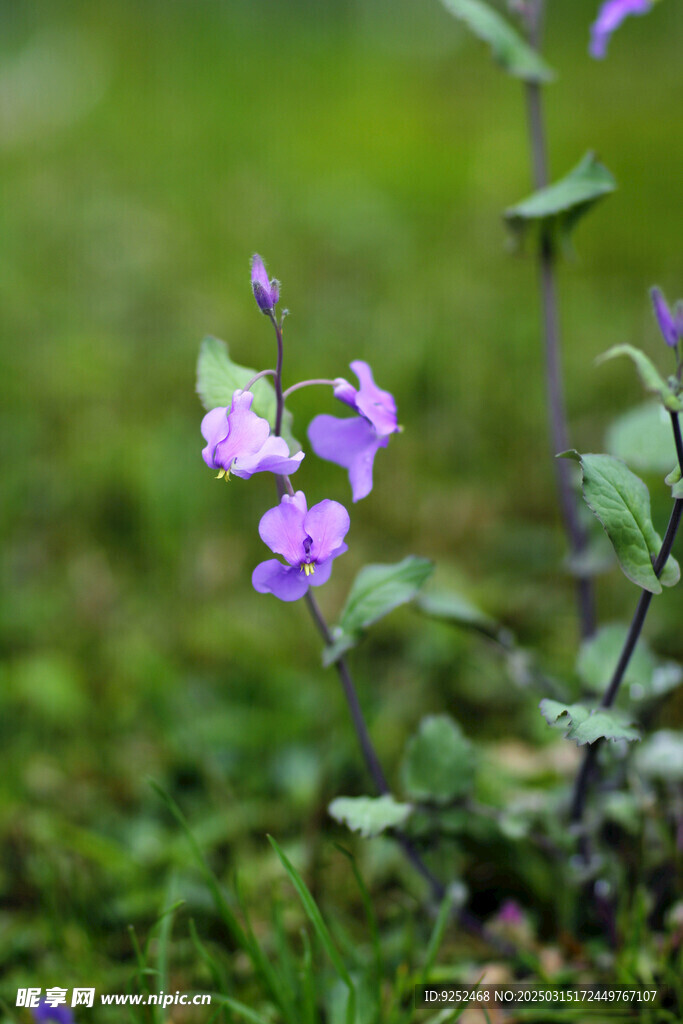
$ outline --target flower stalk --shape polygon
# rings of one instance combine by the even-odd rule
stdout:
[[[546,398],[553,455],[570,449],[562,372],[561,343],[556,282],[555,252],[550,238],[544,233],[541,237],[538,254],[538,269],[546,368]],[[543,110],[541,86],[537,81],[526,84],[527,112],[534,185],[535,190],[545,188],[549,183],[545,120]],[[587,535],[579,518],[576,498],[572,484],[571,467],[565,460],[555,459],[556,483],[562,519],[573,559],[577,559],[586,551]],[[586,639],[595,633],[595,605],[593,584],[590,576],[578,575],[576,585],[581,637]],[[544,0],[536,0],[529,8],[528,19],[529,42],[536,51],[540,49],[544,11]]]

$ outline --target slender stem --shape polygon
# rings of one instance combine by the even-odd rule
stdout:
[[[542,232],[538,255],[539,285],[541,297],[546,368],[546,396],[553,455],[570,448],[564,393],[554,251],[551,239]],[[545,123],[542,100],[541,85],[535,81],[526,85],[527,108],[534,186],[537,190],[546,187],[549,182]],[[586,550],[587,537],[578,515],[577,504],[572,484],[571,467],[566,460],[555,459],[556,482],[562,519],[572,555],[576,558]],[[593,585],[590,577],[579,575],[577,579],[577,599],[582,637],[587,638],[595,632],[595,607]],[[545,0],[538,0],[530,16],[529,36],[531,44],[536,50],[540,49]]]
[[[282,323],[278,322],[272,309],[269,315],[275,331],[277,340],[277,363],[275,373],[276,407],[276,415],[274,429],[274,434],[278,437],[281,433],[282,423],[284,408],[284,400],[282,386],[283,348]]]
[[[600,708],[610,708],[615,700],[641,633],[653,596],[650,591],[643,590],[639,600],[621,653],[610,682],[603,696]],[[601,741],[598,740],[587,748],[575,785],[571,805],[571,821],[576,824],[581,822],[585,807],[590,782],[597,759],[597,754]],[[677,499],[674,503],[664,539],[653,567],[655,575],[659,578],[670,556],[683,513],[683,499]],[[671,412],[671,418],[679,466],[683,473],[683,442],[680,425],[677,413]],[[587,849],[584,845],[582,852],[585,861]]]
[[[291,386],[283,392],[283,401],[293,393],[305,387],[316,385],[321,385],[336,386],[337,382],[338,381],[325,379],[311,379],[297,383]]]
[[[246,391],[250,391],[253,385],[260,379],[266,376],[276,376],[276,370],[272,369],[265,369],[254,375],[248,383],[243,390]]]

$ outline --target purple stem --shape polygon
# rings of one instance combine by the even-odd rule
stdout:
[[[543,315],[543,329],[546,365],[546,395],[553,455],[565,451],[570,447],[563,385],[560,334],[555,267],[555,255],[550,238],[542,232],[538,255],[539,283]],[[545,124],[542,102],[541,85],[535,81],[526,85],[527,106],[534,185],[536,190],[546,187],[549,181]],[[571,467],[567,460],[554,459],[556,482],[562,519],[572,555],[575,559],[585,551],[587,544],[586,533],[579,519],[575,494],[572,486]],[[592,580],[587,576],[578,575],[576,584],[581,636],[586,639],[595,633],[595,605]],[[532,47],[538,51],[540,47],[545,0],[537,0],[536,6],[529,13],[529,36]]]
[[[276,371],[273,369],[266,369],[254,375],[248,383],[243,390],[246,391],[250,391],[254,384],[260,379],[266,376],[276,376]]]
[[[284,400],[296,391],[308,386],[317,385],[326,385],[336,387],[337,381],[325,379],[310,379],[298,383],[291,386],[283,392],[283,400]]]

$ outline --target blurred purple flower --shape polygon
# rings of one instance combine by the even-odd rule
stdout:
[[[391,434],[399,431],[395,401],[391,394],[378,388],[374,381],[371,369],[367,363],[357,360],[349,364],[359,380],[360,388],[356,388],[342,378],[338,379],[334,389],[335,396],[358,413],[358,419],[341,419],[327,415],[319,415],[310,423],[308,435],[313,449],[318,456],[348,469],[354,503],[370,493],[373,483],[372,477],[374,457],[379,448],[387,446]]]
[[[508,898],[500,907],[497,917],[498,921],[506,925],[518,926],[524,922],[524,915],[521,907],[517,901]]]
[[[608,43],[612,34],[621,24],[628,15],[642,15],[648,13],[651,9],[653,0],[607,0],[601,6],[596,20],[591,27],[591,40],[589,49],[591,56],[599,60],[606,56]]]
[[[329,580],[333,560],[348,549],[343,541],[350,525],[349,513],[339,502],[325,499],[308,510],[304,493],[298,490],[293,496],[283,495],[279,505],[264,513],[259,525],[259,535],[273,552],[283,556],[288,564],[284,565],[276,559],[267,560],[257,566],[252,575],[252,585],[259,593],[272,593],[282,601],[295,601],[302,597],[310,586],[320,586]]]
[[[650,292],[656,319],[664,340],[667,345],[673,348],[677,346],[679,341],[683,336],[683,305],[679,301],[672,312],[660,288],[654,286]]]
[[[259,307],[263,313],[270,314],[279,300],[279,282],[275,279],[269,280],[263,260],[258,254],[253,254],[251,261],[251,280],[254,296]]]
[[[74,1024],[74,1016],[72,1010],[65,1005],[51,1006],[44,1001],[37,1007],[32,1010],[34,1020],[40,1024],[43,1022],[56,1022],[56,1024]]]
[[[269,422],[251,411],[253,393],[237,389],[233,394],[230,408],[215,408],[205,415],[200,429],[207,443],[201,454],[209,468],[221,470],[220,476],[229,477],[230,473],[245,479],[258,472],[268,471],[279,474],[290,474],[296,471],[304,455],[303,451],[291,456],[287,444],[283,438],[271,435]]]

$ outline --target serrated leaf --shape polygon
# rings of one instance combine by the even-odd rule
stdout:
[[[234,390],[243,389],[255,375],[257,371],[252,368],[235,363],[230,357],[227,344],[219,339],[209,336],[202,341],[197,366],[197,379],[196,390],[207,411],[219,407],[230,406]],[[274,427],[276,411],[276,399],[274,387],[267,379],[261,378],[251,388],[254,398],[252,409],[258,415],[266,419]],[[286,409],[283,417],[282,436],[287,442],[292,455],[301,449],[301,445],[293,436],[291,431],[292,417],[290,411]]]
[[[601,627],[595,634],[581,644],[576,666],[578,674],[587,688],[596,693],[602,694],[607,687],[625,643],[628,631],[626,626],[620,623],[613,623]],[[656,661],[646,641],[641,638],[636,645],[623,679],[623,684],[627,687],[637,686],[647,689],[651,688]]]
[[[439,589],[419,593],[416,599],[416,604],[420,611],[432,618],[442,619],[463,627],[473,629],[492,637],[497,637],[503,627],[460,593],[453,590]]]
[[[653,561],[658,555],[662,542],[651,521],[649,492],[646,486],[623,462],[609,455],[568,452],[563,456],[574,458],[582,466],[584,499],[607,533],[625,575],[639,586],[655,594],[661,593],[662,587],[675,585],[680,577],[680,569],[675,559],[669,558],[659,579],[654,572]]]
[[[366,838],[372,838],[389,829],[403,824],[414,810],[410,804],[397,802],[392,795],[386,794],[379,797],[337,797],[329,806],[328,811],[335,820],[345,825],[352,831],[358,832]]]
[[[628,411],[613,421],[608,429],[606,437],[606,448],[613,455],[623,460],[633,469],[643,471],[664,472],[676,461],[676,453],[670,417],[659,402],[649,401]]]
[[[352,586],[338,624],[333,630],[334,642],[323,651],[323,663],[328,666],[338,659],[344,652],[357,643],[363,630],[401,605],[411,601],[434,570],[434,564],[427,559],[415,556],[408,556],[400,562],[392,564],[375,564],[366,566],[360,570]]]
[[[536,225],[543,236],[551,241],[557,237],[561,244],[568,243],[572,232],[579,220],[598,200],[615,190],[616,182],[607,168],[598,161],[594,154],[588,152],[577,166],[560,180],[534,193],[505,211],[504,215],[507,225],[520,243],[531,226]]]
[[[593,711],[580,704],[567,705],[554,700],[543,699],[539,706],[543,716],[549,724],[566,730],[565,738],[572,740],[579,745],[591,744],[601,739],[636,741],[640,739],[640,733],[631,725],[631,721],[623,712],[613,708],[608,710],[600,708]]]
[[[402,768],[402,777],[406,791],[415,799],[445,802],[465,795],[472,788],[474,777],[474,754],[472,746],[457,723],[447,715],[425,717],[420,724],[418,732],[407,745]]]
[[[489,44],[494,58],[510,74],[529,82],[546,82],[554,79],[554,72],[538,54],[497,11],[481,0],[442,0],[447,10],[459,20],[465,23],[471,32],[479,39]]]
[[[596,363],[601,364],[614,358],[625,356],[631,359],[635,366],[639,377],[644,388],[647,392],[658,396],[666,408],[675,412],[683,411],[683,403],[678,396],[678,385],[675,379],[671,382],[664,380],[654,364],[646,354],[636,347],[628,344],[620,344],[613,347],[597,358]]]

